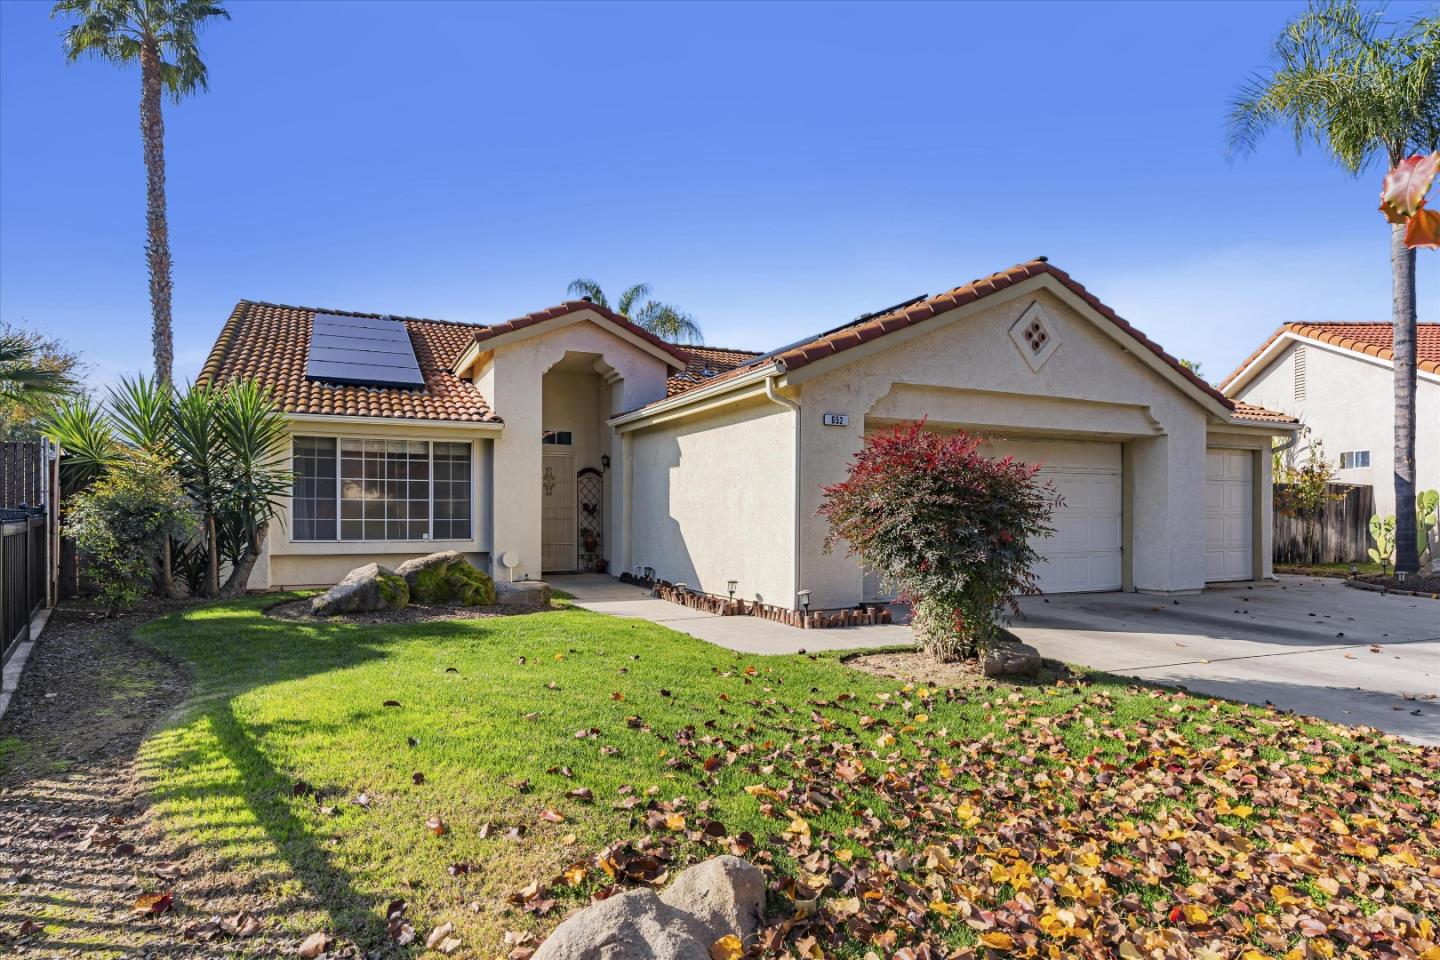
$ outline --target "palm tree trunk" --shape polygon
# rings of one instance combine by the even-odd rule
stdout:
[[[1393,279],[1393,336],[1395,421],[1394,434],[1394,467],[1396,572],[1415,573],[1419,568],[1416,532],[1415,507],[1416,472],[1415,467],[1416,369],[1416,310],[1415,251],[1404,243],[1406,224],[1393,224],[1391,248]]]
[[[147,204],[146,217],[147,235],[146,251],[153,322],[152,335],[155,375],[162,383],[172,380],[173,344],[171,309],[172,289],[172,271],[169,245],[165,188],[164,129],[161,107],[162,86],[160,53],[155,39],[147,38],[142,44],[140,55],[142,90],[140,115],[147,188]]]

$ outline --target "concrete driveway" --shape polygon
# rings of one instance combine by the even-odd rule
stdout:
[[[1012,630],[1046,656],[1118,674],[1184,686],[1190,690],[1320,716],[1340,723],[1369,725],[1423,743],[1440,744],[1440,601],[1380,594],[1346,587],[1340,580],[1283,576],[1278,584],[1221,586],[1194,597],[1172,598],[1120,593],[1027,598]]]

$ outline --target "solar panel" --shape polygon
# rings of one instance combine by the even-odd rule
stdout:
[[[419,388],[425,386],[409,334],[403,322],[398,320],[317,313],[313,321],[307,368],[308,379],[337,383],[392,387]]]

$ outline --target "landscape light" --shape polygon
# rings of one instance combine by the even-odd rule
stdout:
[[[802,606],[807,613],[811,602],[811,591],[807,590],[801,590],[796,594],[802,605]]]
[[[734,595],[737,589],[738,581],[732,579],[727,582],[727,586],[730,599],[733,601]]]

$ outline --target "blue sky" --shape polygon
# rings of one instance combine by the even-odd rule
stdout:
[[[397,2],[231,2],[232,19],[202,36],[212,91],[166,110],[178,376],[192,378],[237,298],[494,323],[563,300],[569,279],[592,275],[611,291],[641,279],[694,314],[715,345],[769,348],[919,293],[939,291],[1043,253],[1173,353],[1195,359],[1217,380],[1282,321],[1389,319],[1388,228],[1376,208],[1381,170],[1353,180],[1278,133],[1252,158],[1231,162],[1224,155],[1225,104],[1239,82],[1257,67],[1298,3],[533,5]],[[48,2],[0,2],[0,319],[59,335],[92,360],[95,383],[150,367],[137,71],[94,61],[66,65]],[[1440,256],[1421,252],[1421,320],[1440,321]]]

